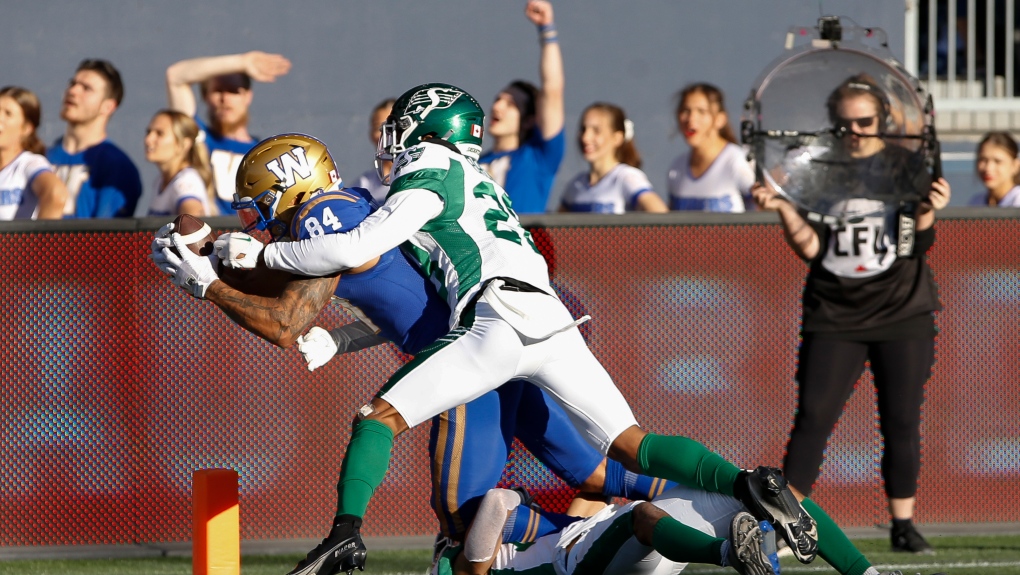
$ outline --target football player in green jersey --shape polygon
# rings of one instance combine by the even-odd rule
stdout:
[[[308,276],[322,276],[354,267],[398,245],[413,256],[450,304],[449,332],[394,374],[371,402],[361,408],[342,466],[338,486],[338,511],[330,534],[292,573],[296,575],[326,574],[363,567],[365,554],[358,530],[372,494],[385,476],[395,435],[517,377],[538,385],[560,402],[593,445],[634,472],[668,479],[693,487],[736,497],[760,519],[772,523],[802,563],[814,560],[820,537],[828,542],[821,551],[831,563],[852,565],[861,556],[829,517],[809,500],[799,503],[778,471],[767,467],[745,472],[689,438],[648,433],[639,427],[624,397],[587,347],[573,318],[551,289],[546,264],[514,212],[505,192],[478,165],[484,113],[474,98],[456,86],[434,83],[414,87],[398,98],[380,136],[378,159],[392,161],[388,202],[350,232],[325,235],[297,242],[273,243],[263,249],[225,254],[225,265],[248,269],[261,258],[268,267]],[[701,549],[683,524],[666,517],[657,524],[656,535],[668,557],[697,562],[715,562],[694,556]]]

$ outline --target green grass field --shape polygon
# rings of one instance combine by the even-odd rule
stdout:
[[[889,552],[887,539],[858,539],[854,542],[880,570],[901,569],[905,575],[920,573],[927,575],[938,572],[965,575],[1020,575],[1020,535],[997,535],[993,536],[943,536],[930,538],[937,549],[937,556],[921,557]],[[0,561],[0,575],[185,575],[191,573],[191,558],[167,558],[91,560],[18,560]],[[373,575],[420,574],[426,573],[430,560],[430,551],[422,549],[400,551],[370,551],[367,573]],[[246,556],[242,558],[242,575],[281,575],[290,570],[300,557],[280,555],[276,556]],[[783,559],[783,573],[827,574],[835,572],[820,560],[811,565],[802,565],[791,559]],[[696,574],[717,574],[734,573],[729,569],[692,565],[683,573]]]

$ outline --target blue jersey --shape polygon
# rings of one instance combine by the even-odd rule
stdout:
[[[582,439],[562,408],[539,388],[521,381],[515,381],[433,418],[429,445],[432,464],[432,503],[444,535],[460,539],[473,517],[483,496],[499,482],[515,436],[549,469],[575,488],[592,474],[602,460],[602,455]],[[342,274],[334,295],[348,302],[353,313],[407,353],[417,353],[448,332],[449,307],[417,267],[397,247],[384,254],[373,268],[357,274]],[[375,209],[368,191],[357,187],[316,195],[300,207],[291,224],[291,238],[302,239],[324,234],[343,233],[354,228]],[[529,540],[545,534],[540,528],[528,532]]]
[[[513,210],[518,214],[545,213],[552,185],[565,152],[565,131],[563,130],[549,140],[544,140],[540,131],[536,129],[530,138],[515,150],[503,152],[487,152],[480,157],[479,163],[506,191],[510,198]]]
[[[383,254],[378,263],[369,270],[356,274],[343,274],[334,293],[358,319],[374,327],[381,335],[395,344],[406,353],[415,354],[445,334],[450,313],[447,304],[438,295],[435,288],[397,247]],[[357,226],[372,210],[369,191],[357,188],[348,189],[320,194],[302,205],[292,222],[291,237],[300,240],[318,235],[345,232]]]
[[[224,137],[214,132],[200,118],[196,117],[194,119],[205,136],[204,143],[208,151],[213,174],[216,202],[215,202],[220,214],[229,215],[236,213],[231,207],[235,188],[236,172],[244,155],[257,143],[258,139],[254,138],[250,141],[242,141]]]
[[[65,184],[69,193],[64,217],[89,218],[133,217],[136,206],[142,193],[142,186],[139,172],[128,156],[116,146],[107,140],[78,153],[70,154],[63,148],[61,137],[47,150],[47,158],[54,167],[57,175]]]

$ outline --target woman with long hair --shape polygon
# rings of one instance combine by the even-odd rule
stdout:
[[[754,180],[754,172],[746,158],[746,152],[738,145],[726,112],[723,94],[719,88],[707,83],[695,83],[685,87],[678,94],[676,112],[677,125],[690,149],[675,160],[668,171],[667,180],[670,204],[670,209],[723,212],[744,212]]]
[[[149,123],[144,140],[146,159],[157,167],[160,173],[155,185],[156,192],[151,201],[148,216],[165,216],[187,214],[199,217],[211,215],[215,205],[212,184],[212,172],[204,145],[199,139],[199,127],[192,118],[175,110],[164,109],[157,112]]]
[[[927,252],[935,244],[935,212],[949,205],[952,187],[943,177],[933,180],[913,153],[884,139],[890,101],[879,84],[863,73],[845,79],[831,94],[826,104],[832,126],[844,134],[838,141],[841,168],[834,177],[821,162],[818,169],[826,171],[817,186],[849,190],[829,213],[867,214],[828,221],[809,219],[770,185],[757,183],[752,192],[761,209],[778,212],[787,244],[809,265],[801,300],[800,345],[796,365],[797,405],[782,470],[794,493],[805,496],[812,494],[825,456],[826,444],[867,364],[873,375],[882,441],[881,472],[891,520],[890,538],[892,550],[930,555],[934,550],[913,524],[921,467],[921,418],[925,392],[935,358],[935,313],[942,308]],[[891,188],[901,197],[917,192],[917,182],[925,182],[927,194],[914,211],[914,240],[907,254],[897,249],[901,216],[906,217],[899,203],[875,198]]]
[[[31,91],[20,87],[8,86],[0,89],[0,220],[25,219],[59,219],[63,217],[68,194],[65,184],[55,175],[53,166],[45,159],[45,147],[36,133],[41,119],[41,108],[38,97]]]
[[[645,173],[640,170],[641,158],[633,139],[633,126],[621,108],[612,104],[597,102],[587,107],[582,115],[578,135],[578,144],[590,169],[579,174],[568,183],[563,194],[560,211],[571,212],[588,212],[621,214],[628,211],[667,212],[667,206],[654,190]]]

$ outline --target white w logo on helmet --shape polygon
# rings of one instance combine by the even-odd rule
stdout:
[[[434,110],[449,108],[464,92],[458,90],[446,88],[431,88],[426,90],[422,90],[413,95],[409,101],[408,108],[416,107],[413,113],[418,114],[421,119],[426,118],[429,113]]]
[[[294,147],[290,153],[286,153],[271,161],[266,164],[266,168],[276,176],[284,189],[289,188],[295,184],[296,180],[295,174],[303,179],[311,178],[312,174],[312,168],[309,164],[306,156],[305,149],[300,147]]]

